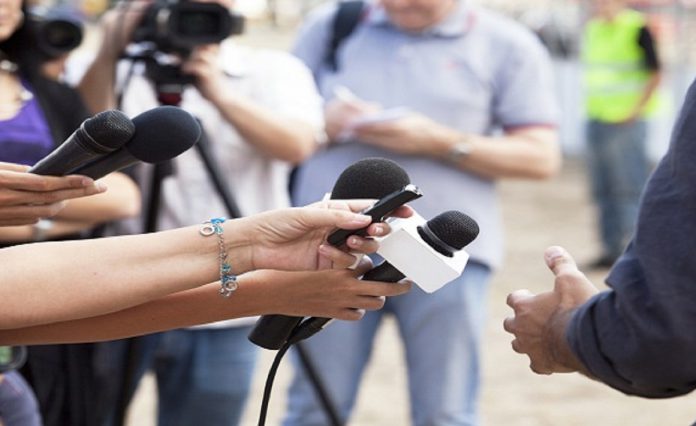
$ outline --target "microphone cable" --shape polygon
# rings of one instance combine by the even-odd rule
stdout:
[[[312,365],[305,348],[299,343],[310,336],[300,336],[296,334],[303,323],[296,325],[290,338],[279,349],[269,370],[264,388],[264,392],[262,400],[258,423],[258,426],[264,426],[266,420],[268,408],[274,380],[281,361],[285,354],[290,348],[294,344],[309,379],[313,382],[314,388],[327,416],[329,419],[331,426],[344,426],[344,422],[342,422],[317,372]]]

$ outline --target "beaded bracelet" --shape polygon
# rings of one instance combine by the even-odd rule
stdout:
[[[224,236],[222,225],[227,218],[221,217],[219,218],[213,218],[203,223],[203,227],[199,231],[202,236],[217,235],[218,240],[219,252],[218,256],[220,267],[220,276],[221,286],[219,293],[224,297],[229,297],[238,287],[237,279],[236,275],[232,274],[232,265],[227,261],[228,255],[225,245]]]

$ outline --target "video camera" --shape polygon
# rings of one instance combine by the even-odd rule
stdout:
[[[179,63],[166,62],[165,56],[173,54],[183,59],[189,56],[194,47],[201,45],[218,43],[232,35],[242,34],[244,27],[244,17],[231,12],[223,6],[217,3],[198,2],[186,0],[158,0],[147,9],[140,24],[135,30],[132,38],[133,42],[149,45],[138,57],[129,56],[130,59],[140,59],[146,61],[147,77],[157,84],[187,84],[192,82],[191,77],[181,74]]]
[[[32,36],[41,55],[46,59],[54,59],[63,55],[78,47],[82,41],[83,35],[83,25],[76,12],[70,9],[59,7],[48,8],[39,6],[35,6],[28,9],[27,20],[32,32]]]

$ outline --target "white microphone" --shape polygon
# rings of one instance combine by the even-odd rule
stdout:
[[[380,246],[377,253],[385,259],[391,267],[402,275],[398,280],[407,277],[427,293],[434,292],[461,275],[469,259],[469,255],[463,248],[477,237],[479,230],[477,223],[466,214],[456,211],[447,211],[428,221],[416,213],[407,219],[397,218],[390,222],[392,231],[380,241]],[[382,264],[365,274],[363,279],[385,281],[381,278],[385,272],[372,272],[387,267]]]

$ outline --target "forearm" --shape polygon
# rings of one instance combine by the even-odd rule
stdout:
[[[0,329],[22,327],[88,317],[116,311],[157,299],[169,294],[193,288],[219,279],[218,242],[215,236],[202,237],[199,233],[199,225],[160,233],[88,240],[35,244],[12,247],[0,251],[0,300],[13,301],[4,307]],[[225,222],[225,242],[234,273],[242,273],[251,268],[251,256],[241,223],[243,219]]]
[[[100,181],[106,184],[109,190],[101,194],[69,201],[64,209],[59,213],[58,218],[76,222],[84,222],[88,224],[102,223],[134,217],[140,213],[141,205],[141,199],[139,189],[133,180],[125,174],[117,172],[104,177]]]
[[[312,154],[316,147],[316,134],[311,125],[301,120],[277,114],[239,95],[232,93],[214,101],[219,110],[226,120],[233,125],[245,141],[253,145],[261,152],[273,158],[296,164],[300,163]]]
[[[219,284],[215,283],[174,294],[109,314],[69,321],[17,329],[0,330],[0,343],[9,345],[28,344],[75,343],[119,339],[233,318],[259,315],[262,310],[258,307],[260,298],[244,277],[240,277],[240,286],[231,298],[223,298],[218,294]]]
[[[78,89],[86,105],[92,113],[97,113],[102,111],[116,108],[117,102],[115,91],[117,53],[109,51],[108,46],[102,46],[96,57],[82,78],[78,85]]]
[[[557,136],[555,130],[544,128],[531,128],[516,132],[512,132],[500,137],[491,137],[475,135],[451,134],[439,147],[436,156],[446,156],[455,143],[465,140],[469,143],[470,152],[461,158],[456,165],[460,168],[489,179],[507,178],[520,178],[545,179],[557,173],[561,165],[561,155],[557,140]]]

